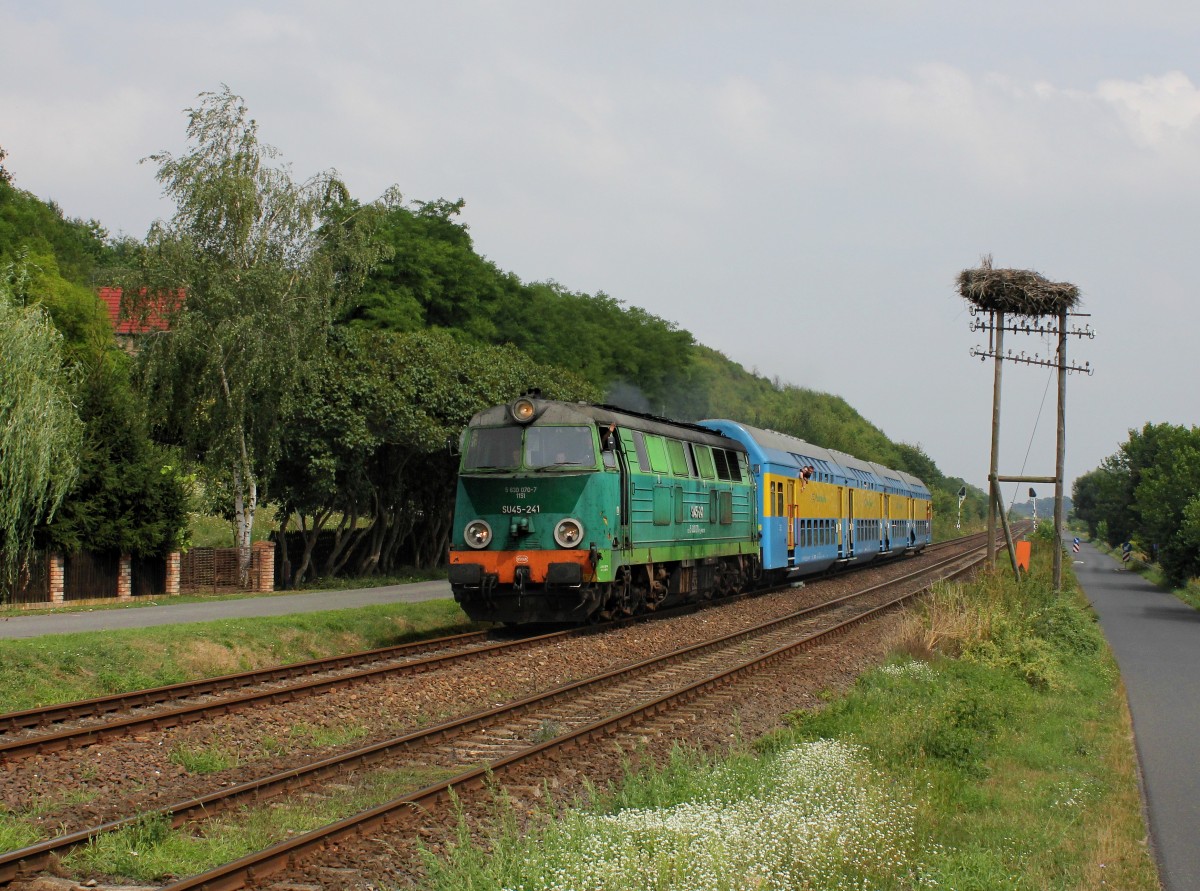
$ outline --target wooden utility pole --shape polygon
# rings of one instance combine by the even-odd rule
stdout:
[[[1064,490],[1066,426],[1065,419],[1066,383],[1068,371],[1066,350],[1067,340],[1067,312],[1064,307],[1059,314],[1058,377],[1057,431],[1056,446],[1056,477],[1054,519],[1054,526],[1059,546],[1054,549],[1053,571],[1054,587],[1056,592],[1061,591],[1062,581],[1062,534],[1064,526]]]
[[[960,294],[972,304],[971,313],[987,312],[987,321],[979,319],[972,322],[971,331],[989,331],[989,349],[971,349],[971,355],[985,359],[992,356],[995,364],[991,448],[988,482],[988,524],[987,565],[994,570],[998,516],[1003,530],[1015,575],[1019,576],[1015,547],[1004,506],[1000,483],[1009,481],[1046,483],[1053,482],[1055,486],[1054,524],[1059,546],[1055,548],[1053,566],[1055,592],[1062,589],[1062,538],[1064,525],[1065,425],[1066,376],[1070,371],[1092,374],[1090,363],[1079,366],[1067,364],[1066,336],[1095,337],[1091,329],[1068,330],[1068,310],[1079,301],[1078,288],[1068,283],[1054,283],[1031,271],[992,268],[990,257],[985,257],[979,270],[963,270],[959,277]],[[1051,477],[1003,476],[999,474],[999,452],[1002,382],[1002,367],[1005,360],[1030,365],[1050,366],[1058,368],[1058,401],[1055,475]],[[1054,359],[1014,354],[1003,347],[1005,331],[1028,334],[1058,334],[1058,344]],[[1055,315],[1057,323],[1042,320]]]
[[[998,474],[1003,365],[1004,312],[992,313],[992,325],[994,352],[994,379],[993,408],[990,463],[989,467],[987,545],[986,555],[988,569],[995,568],[996,551],[996,533],[998,506],[1001,502]]]

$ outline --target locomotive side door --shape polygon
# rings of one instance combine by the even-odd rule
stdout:
[[[626,450],[622,446],[616,449],[620,481],[620,512],[619,535],[621,549],[628,550],[632,548],[631,513],[631,502],[630,489],[632,484],[629,470]]]
[[[614,455],[618,474],[619,500],[619,522],[613,534],[613,543],[614,551],[618,549],[627,551],[632,548],[631,507],[631,499],[630,490],[632,483],[629,470],[627,455],[631,445],[624,430],[615,430],[612,449],[601,448],[605,457],[605,465],[610,467],[608,455]],[[603,442],[604,432],[602,428],[601,435]],[[627,562],[622,558],[621,564]]]

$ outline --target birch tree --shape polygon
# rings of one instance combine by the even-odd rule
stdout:
[[[126,283],[124,312],[137,318],[164,317],[167,331],[151,336],[142,354],[144,388],[154,410],[159,433],[183,446],[228,488],[245,583],[261,482],[267,477],[278,452],[280,421],[297,386],[300,359],[321,347],[340,296],[375,260],[364,209],[355,206],[333,171],[297,183],[288,166],[277,162],[278,150],[259,141],[256,124],[240,98],[224,87],[218,92],[200,94],[198,107],[187,110],[188,149],[178,157],[164,150],[147,158],[158,165],[157,179],[177,209],[169,221],[157,221],[149,231],[141,270]]]

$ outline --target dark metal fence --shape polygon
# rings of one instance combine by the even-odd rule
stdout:
[[[117,597],[120,563],[119,553],[103,554],[80,552],[65,555],[64,562],[63,597],[65,602],[80,600]]]
[[[133,597],[150,596],[159,596],[166,593],[166,582],[167,562],[164,557],[151,557],[133,556],[131,563],[131,592]]]
[[[25,604],[48,603],[50,599],[50,583],[48,563],[44,554],[35,552],[18,570],[14,589],[7,587],[5,583],[0,583],[0,603]]]

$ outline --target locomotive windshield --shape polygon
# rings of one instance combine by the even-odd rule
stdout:
[[[595,467],[596,461],[592,428],[584,426],[537,426],[526,428],[508,426],[504,427],[480,427],[470,429],[463,462],[463,470],[518,470],[523,465],[528,469]]]
[[[595,467],[596,461],[591,427],[575,426],[535,426],[526,429],[524,458],[526,466],[531,469],[541,469],[559,467]]]
[[[470,430],[463,462],[463,470],[514,470],[521,466],[522,427],[508,427],[478,427]]]

